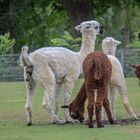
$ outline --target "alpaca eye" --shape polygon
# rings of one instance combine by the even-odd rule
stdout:
[[[89,29],[90,28],[89,24],[87,27],[86,25],[86,29]]]
[[[98,28],[98,26],[95,26],[96,31]]]

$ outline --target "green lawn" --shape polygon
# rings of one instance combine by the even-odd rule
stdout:
[[[140,125],[139,121],[136,125],[128,125],[124,126],[120,125],[111,126],[106,124],[104,128],[95,128],[97,127],[91,129],[87,128],[87,126],[79,124],[52,125],[49,122],[48,113],[43,109],[41,105],[43,93],[40,87],[38,85],[34,99],[33,106],[33,113],[34,125],[30,127],[26,127],[26,114],[24,108],[25,101],[26,97],[26,93],[25,84],[22,82],[9,82],[4,83],[0,83],[0,140],[140,140]],[[127,79],[128,93],[130,103],[136,113],[140,116],[140,88],[138,85],[138,79],[134,78]],[[125,118],[129,118],[124,108],[121,101],[120,96],[117,92],[117,99],[116,103],[117,113],[117,119]],[[74,90],[72,94],[71,101],[72,101],[79,89],[81,84],[82,84],[82,80],[78,80],[75,85]],[[63,111],[61,108],[58,116],[63,117]],[[62,105],[63,95],[61,95],[60,100],[60,105]]]

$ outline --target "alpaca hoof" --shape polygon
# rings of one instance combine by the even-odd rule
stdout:
[[[135,118],[137,120],[139,120],[140,119],[140,117],[139,119],[136,115]]]
[[[74,123],[78,121],[73,119],[69,117],[67,118],[65,118],[65,123]]]
[[[32,124],[32,122],[28,122],[27,125],[27,126],[31,126]]]
[[[94,126],[93,125],[93,121],[89,120],[87,120],[86,125],[88,125],[88,128],[93,128]]]
[[[95,126],[91,125],[88,125],[88,128],[93,128]]]
[[[98,128],[103,128],[105,126],[102,124],[98,124]]]
[[[69,120],[65,121],[65,123],[74,123],[74,121],[70,121]]]
[[[113,125],[118,124],[117,121],[113,121],[115,120],[109,122],[111,123],[109,124]]]
[[[65,121],[61,119],[53,119],[51,123],[54,124],[61,125],[65,123]]]

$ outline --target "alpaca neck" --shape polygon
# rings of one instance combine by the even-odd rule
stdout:
[[[75,99],[72,103],[74,105],[78,106],[79,107],[83,107],[86,100],[86,94],[85,83],[83,83],[82,88],[81,86],[80,90]]]
[[[81,56],[82,60],[84,60],[84,59],[90,52],[94,51],[94,47],[96,38],[96,35],[92,34],[82,34],[82,43],[81,48],[79,52]]]

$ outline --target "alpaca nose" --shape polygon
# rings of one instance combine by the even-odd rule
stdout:
[[[99,33],[102,34],[103,34],[104,31],[103,26],[100,26],[100,30]]]

